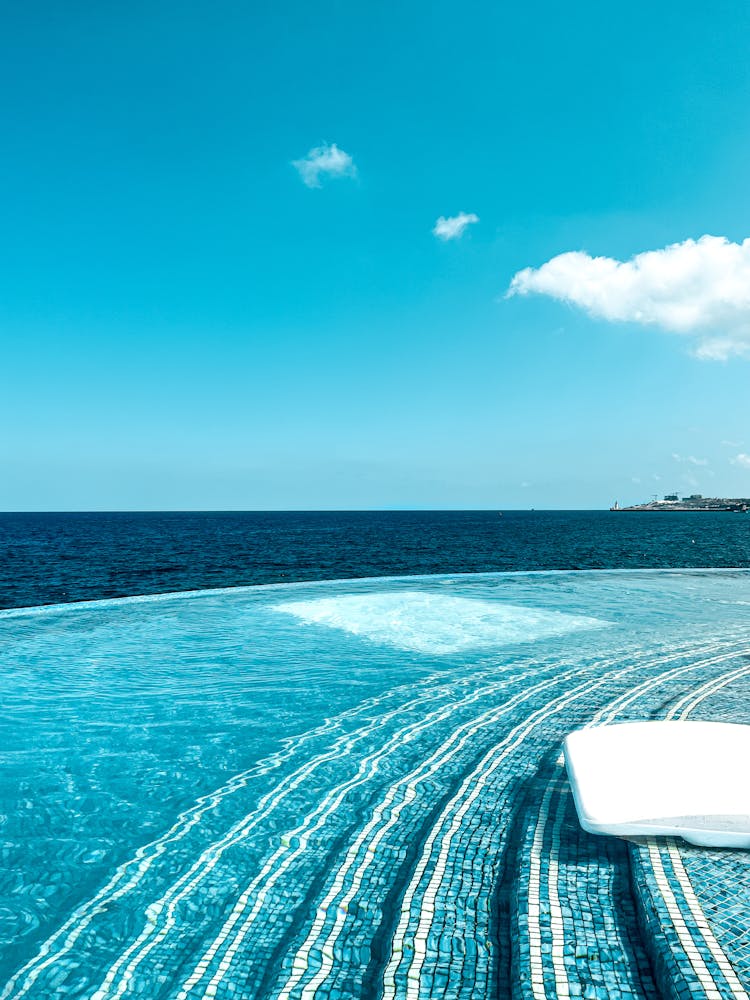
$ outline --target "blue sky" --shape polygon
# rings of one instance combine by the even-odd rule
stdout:
[[[2,118],[0,284],[0,509],[98,509],[458,507],[602,507],[673,490],[750,496],[750,422],[747,417],[750,329],[750,205],[746,193],[750,164],[750,7],[736,3],[522,5],[430,2],[409,4],[37,3],[6,7],[0,48]],[[332,171],[305,173],[304,158],[317,148]],[[441,216],[445,221],[450,240],[433,233]],[[460,231],[459,213],[477,216]]]

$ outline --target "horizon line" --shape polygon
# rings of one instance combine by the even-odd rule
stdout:
[[[217,514],[224,513],[392,513],[446,513],[521,512],[584,512],[609,511],[610,507],[503,507],[498,505],[482,507],[362,507],[258,508],[108,508],[30,509],[26,510],[8,509],[0,510],[0,516],[4,514],[24,515],[29,514],[46,514],[153,513],[164,514],[197,513]]]

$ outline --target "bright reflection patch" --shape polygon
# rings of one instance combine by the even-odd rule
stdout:
[[[431,654],[447,654],[484,646],[493,646],[532,641],[582,630],[605,627],[608,623],[599,619],[507,604],[430,593],[403,592],[333,597],[277,604],[276,610],[293,615],[307,623],[320,624],[405,650]]]

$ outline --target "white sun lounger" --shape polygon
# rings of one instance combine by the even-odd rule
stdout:
[[[565,761],[581,826],[590,833],[629,836],[673,835],[701,846],[750,848],[750,726],[715,722],[656,721],[627,723],[579,730],[567,736],[564,746]]]

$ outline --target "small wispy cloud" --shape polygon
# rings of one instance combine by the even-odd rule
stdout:
[[[733,448],[738,448],[743,446],[743,442],[739,441],[726,440],[722,440],[721,443],[722,446]]]
[[[694,455],[682,456],[677,453],[672,453],[672,457],[676,462],[689,464],[698,467],[708,466],[708,460],[695,457]]]
[[[729,460],[734,465],[741,466],[739,467],[750,469],[750,455],[743,453],[739,453],[733,458]]]
[[[627,261],[575,251],[557,255],[536,269],[529,267],[515,273],[506,296],[540,294],[581,307],[594,318],[656,326],[668,332],[692,336],[695,341],[693,353],[700,359],[724,360],[734,355],[750,355],[750,238],[735,244],[724,237],[705,235],[697,240],[689,239],[660,249],[637,254]]]
[[[321,188],[321,178],[352,177],[356,176],[356,169],[352,157],[335,144],[324,143],[310,150],[305,157],[291,162],[306,185],[311,188]]]
[[[439,239],[445,241],[457,239],[461,237],[468,226],[479,222],[479,217],[473,213],[469,213],[459,212],[456,216],[448,217],[440,216],[434,226],[431,232]]]

